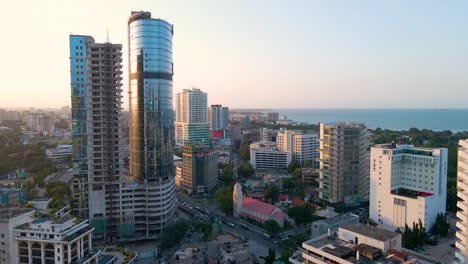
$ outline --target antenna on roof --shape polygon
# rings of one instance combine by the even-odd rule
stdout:
[[[106,42],[109,42],[109,31],[107,27],[106,30]]]

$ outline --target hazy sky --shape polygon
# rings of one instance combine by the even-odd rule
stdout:
[[[278,0],[206,1],[150,0],[146,1],[94,0],[31,0],[27,1],[2,1],[0,5],[1,40],[0,45],[0,107],[61,106],[70,104],[68,37],[70,33],[92,35],[99,42],[105,41],[108,27],[112,43],[124,43],[124,107],[128,109],[127,90],[127,20],[131,10],[145,10],[174,24],[174,92],[195,86],[209,93],[209,104],[219,103],[234,108],[355,108],[468,108],[468,1],[388,1]]]

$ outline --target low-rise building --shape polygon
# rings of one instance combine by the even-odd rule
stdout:
[[[283,152],[278,150],[275,142],[260,141],[250,144],[250,162],[254,169],[263,170],[286,169],[291,162],[292,156],[290,152]]]
[[[0,206],[7,206],[12,205],[18,203],[23,203],[27,201],[27,193],[26,189],[22,189],[4,188],[0,188]]]
[[[67,162],[67,160],[71,160],[72,150],[73,152],[72,145],[59,145],[55,148],[51,149],[46,149],[45,152],[47,158],[53,162],[58,164]]]
[[[273,220],[277,222],[283,228],[286,218],[287,220],[287,215],[282,212],[279,208],[273,205],[248,197],[244,197],[242,191],[242,187],[240,183],[236,183],[234,187],[233,194],[233,215],[236,217],[244,217],[258,222],[263,223],[269,220]]]
[[[338,236],[326,234],[309,240],[302,243],[302,249],[297,251],[289,258],[289,262],[293,264],[308,264],[312,263],[321,264],[346,264],[369,263],[386,263],[391,264],[396,263],[440,263],[440,262],[425,256],[407,251],[401,247],[402,235],[376,226],[357,224],[351,224],[339,227]]]
[[[359,224],[360,217],[351,213],[347,213],[330,218],[316,221],[311,224],[311,237],[313,238],[321,236],[327,234],[332,234],[337,233],[340,226],[351,224]]]

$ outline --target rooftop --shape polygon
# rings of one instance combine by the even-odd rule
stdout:
[[[19,208],[17,209],[13,209],[1,210],[0,213],[0,220],[8,220],[16,217],[26,213],[32,212],[35,210],[31,208]]]
[[[378,240],[383,242],[394,239],[395,238],[399,236],[401,236],[401,234],[384,229],[376,226],[359,224],[349,224],[344,226],[340,227],[340,229],[344,229],[358,234]]]
[[[258,200],[247,197],[243,197],[243,207],[257,212],[264,215],[269,215],[275,208],[275,206],[268,203],[263,202]]]

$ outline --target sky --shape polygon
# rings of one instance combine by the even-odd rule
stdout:
[[[167,0],[79,0],[31,0],[27,1],[1,1],[0,6],[0,20],[2,39],[0,43],[0,107],[58,107],[70,104],[69,48],[68,34],[92,35],[97,42],[105,42],[108,29],[110,41],[124,44],[124,108],[128,108],[127,65],[127,20],[132,10],[149,10],[153,17],[165,19],[174,24],[173,50],[174,54],[174,94],[186,88],[197,87],[208,93],[209,104],[221,104],[236,108],[467,108],[468,90],[468,15],[468,1],[396,0],[392,1],[278,0],[199,0],[195,1]]]

